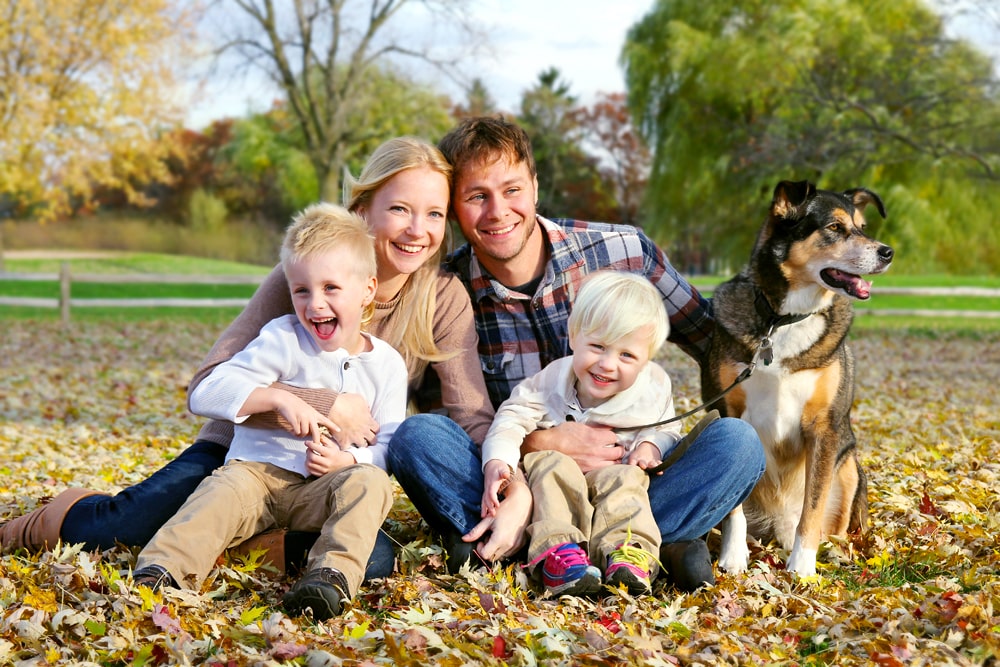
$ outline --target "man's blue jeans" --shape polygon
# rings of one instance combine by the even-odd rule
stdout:
[[[161,526],[177,511],[202,480],[224,463],[228,448],[200,439],[144,481],[124,489],[115,495],[96,495],[83,498],[71,508],[64,519],[60,534],[62,541],[69,544],[84,543],[87,550],[102,550],[114,547],[119,543],[129,546],[144,546]],[[394,555],[390,539],[381,531],[368,564],[366,579],[391,575],[394,565]]]
[[[710,423],[678,461],[658,476],[651,476],[649,490],[652,509],[665,544],[701,538],[725,518],[729,511],[745,500],[764,472],[765,460],[761,443],[752,426],[738,419],[722,418]],[[479,447],[455,422],[435,413],[410,416],[398,427],[391,441],[388,456],[390,468],[416,508],[431,528],[441,534],[453,531],[463,535],[479,523],[483,484]]]

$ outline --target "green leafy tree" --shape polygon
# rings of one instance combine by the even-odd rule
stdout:
[[[603,181],[598,166],[598,160],[587,153],[582,145],[583,130],[577,117],[577,98],[570,94],[570,87],[555,67],[540,72],[535,86],[525,92],[521,102],[520,122],[531,139],[539,183],[539,211],[544,215],[601,220],[614,220],[618,212],[613,197],[613,188]]]
[[[477,77],[473,79],[467,90],[467,96],[466,103],[456,107],[453,113],[457,118],[484,116],[490,115],[496,111],[496,103],[482,79]]]
[[[630,30],[623,52],[630,109],[655,152],[646,204],[655,237],[668,243],[676,262],[688,271],[712,269],[708,257],[742,263],[761,221],[773,186],[778,180],[808,178],[832,189],[866,185],[886,194],[893,212],[892,199],[922,201],[932,210],[941,202],[942,191],[931,192],[926,185],[946,179],[964,182],[969,197],[977,193],[980,181],[996,181],[1000,164],[1000,127],[995,73],[989,60],[964,43],[946,38],[941,19],[923,2],[869,3],[852,0],[788,0],[733,3],[717,1],[661,1]],[[887,241],[903,231],[888,225],[880,231]]]

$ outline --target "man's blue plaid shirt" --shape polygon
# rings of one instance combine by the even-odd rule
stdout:
[[[641,230],[630,226],[567,220],[550,220],[537,216],[545,235],[549,258],[544,275],[532,296],[511,290],[486,273],[466,243],[446,258],[444,267],[458,275],[470,293],[479,339],[479,354],[492,404],[497,407],[520,381],[536,373],[552,361],[570,354],[567,323],[571,304],[585,276],[600,269],[611,269],[642,273],[661,292],[670,322],[670,340],[697,360],[706,352],[713,329],[710,305],[669,263],[665,255]]]

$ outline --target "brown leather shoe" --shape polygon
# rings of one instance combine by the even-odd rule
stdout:
[[[245,556],[249,555],[251,551],[261,550],[265,552],[262,559],[262,563],[271,566],[282,576],[286,574],[285,542],[286,530],[282,528],[277,528],[254,535],[228,551]]]

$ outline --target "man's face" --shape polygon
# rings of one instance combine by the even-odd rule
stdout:
[[[454,180],[453,209],[462,233],[480,259],[491,259],[503,262],[514,258],[524,249],[536,228],[537,178],[531,175],[525,162],[513,163],[502,157],[485,163],[471,163],[462,168]]]

